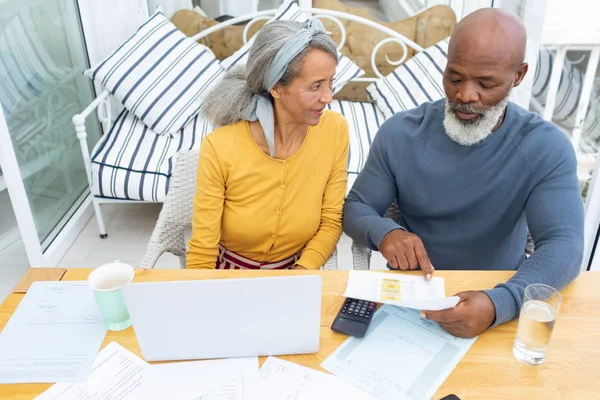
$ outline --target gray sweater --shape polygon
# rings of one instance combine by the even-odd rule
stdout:
[[[496,325],[518,317],[525,287],[532,283],[545,283],[562,290],[580,271],[583,249],[583,206],[577,175],[577,161],[571,142],[555,125],[510,102],[502,126],[479,144],[466,147],[453,142],[443,129],[444,99],[395,115],[381,126],[373,142],[366,165],[358,177],[346,201],[343,220],[345,232],[356,241],[377,251],[383,237],[393,229],[403,228],[420,236],[435,268],[441,270],[519,270],[510,280],[486,291],[496,307]],[[395,198],[398,202],[402,218],[401,225],[381,216]],[[531,233],[537,249],[528,259],[524,253],[527,227]]]

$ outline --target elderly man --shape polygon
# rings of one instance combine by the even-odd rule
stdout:
[[[418,108],[396,114],[382,125],[372,145],[367,163],[353,186],[344,208],[344,230],[354,240],[382,253],[391,269],[422,269],[428,279],[436,269],[463,270],[518,270],[509,281],[488,290],[460,292],[458,305],[448,310],[423,312],[422,317],[439,322],[444,329],[457,336],[472,337],[487,329],[518,317],[525,287],[532,283],[543,283],[562,289],[579,274],[583,249],[583,206],[576,172],[577,168],[576,156],[569,140],[555,125],[508,101],[511,89],[521,83],[528,69],[524,59],[526,44],[526,29],[516,16],[497,9],[483,9],[470,14],[457,25],[449,43],[448,60],[443,79],[447,99],[424,104]],[[395,198],[403,217],[400,225],[382,216]],[[528,227],[535,244],[535,251],[528,259],[524,252]]]

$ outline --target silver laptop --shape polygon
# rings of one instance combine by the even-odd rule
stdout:
[[[216,358],[315,353],[319,348],[321,305],[321,278],[317,275],[284,277],[229,279],[140,283],[133,283],[123,287],[124,297],[143,356],[148,361],[182,360]]]

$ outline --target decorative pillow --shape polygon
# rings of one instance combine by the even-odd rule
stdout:
[[[151,129],[158,134],[173,133],[178,131],[194,118],[201,106],[204,94],[221,79],[224,71],[212,52],[206,47],[188,38],[167,19],[159,8],[141,28],[112,54],[96,66],[84,72],[86,76],[100,83],[112,93],[125,107],[136,115]]]
[[[348,170],[348,174],[357,174],[361,172],[367,159],[368,153],[373,140],[379,128],[385,119],[383,115],[373,103],[335,100],[326,106],[329,109],[335,111],[343,115],[346,119],[348,123],[350,139]]]
[[[386,119],[398,112],[414,108],[426,102],[440,99],[445,96],[442,79],[447,60],[448,39],[445,39],[415,55],[384,78],[378,80],[367,87],[367,91],[384,115]]]
[[[338,63],[333,83],[333,94],[341,90],[346,83],[353,79],[364,75],[365,71],[363,70],[338,51]],[[304,22],[310,18],[298,7],[294,1],[286,1],[278,9],[273,19],[269,21],[280,20],[287,20],[300,22]],[[220,62],[221,66],[228,70],[238,64],[242,64],[246,63],[249,51],[254,41],[255,35],[249,41],[231,56]]]

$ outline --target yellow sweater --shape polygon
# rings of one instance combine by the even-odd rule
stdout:
[[[298,151],[283,161],[271,158],[260,149],[251,135],[248,122],[244,121],[217,129],[205,137],[201,146],[194,203],[193,227],[187,257],[187,268],[215,268],[219,243],[235,253],[258,262],[277,262],[303,251],[297,264],[309,269],[316,269],[323,265],[332,253],[342,233],[342,212],[347,182],[347,165],[349,141],[348,125],[344,117],[336,112],[325,110],[318,125],[308,128],[305,139]]]

